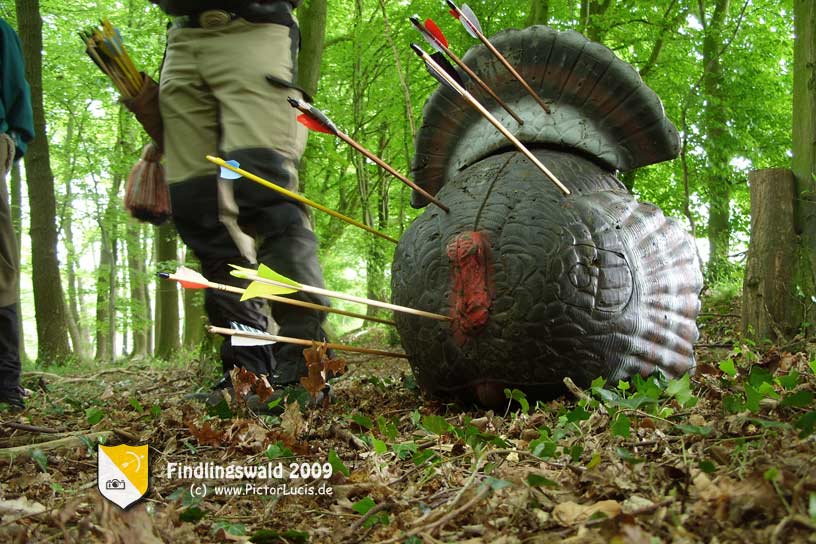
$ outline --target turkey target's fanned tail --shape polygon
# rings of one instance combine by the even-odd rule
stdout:
[[[544,26],[535,26],[522,30],[506,30],[492,37],[491,41],[549,105],[551,113],[546,113],[484,46],[477,46],[468,51],[463,60],[477,74],[525,121],[521,126],[482,89],[462,73],[466,88],[515,136],[528,146],[578,151],[609,171],[625,171],[674,158],[679,153],[679,138],[674,125],[666,118],[662,103],[631,66],[618,58],[605,46],[590,41],[577,32],[559,32]],[[509,143],[494,127],[450,89],[440,86],[425,104],[423,123],[416,140],[416,152],[412,166],[415,182],[432,195],[459,172],[486,157],[506,149]],[[411,204],[418,208],[428,203],[422,196],[414,192]]]

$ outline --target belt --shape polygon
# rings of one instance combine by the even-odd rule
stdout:
[[[215,29],[220,28],[239,18],[255,23],[275,23],[291,26],[294,20],[292,14],[292,4],[286,0],[256,0],[239,12],[216,9],[206,10],[195,14],[176,17],[173,21],[173,26],[181,28],[192,28]]]

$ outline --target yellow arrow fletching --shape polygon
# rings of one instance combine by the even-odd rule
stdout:
[[[245,279],[247,278],[249,274],[256,274],[256,271],[252,269],[232,264],[227,264],[234,269],[230,273],[232,276],[240,278]]]
[[[297,287],[301,287],[302,285],[276,272],[267,266],[261,263],[259,266],[257,273],[260,277],[276,281]]]
[[[265,295],[283,295],[296,292],[296,290],[262,283],[257,281],[251,283],[245,290],[240,300],[243,301],[253,298]]]

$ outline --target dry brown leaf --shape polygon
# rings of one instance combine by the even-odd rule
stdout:
[[[617,517],[621,512],[621,506],[617,501],[611,500],[604,500],[591,505],[581,505],[571,501],[558,504],[553,511],[553,517],[557,522],[563,526],[569,526],[585,522],[594,515],[600,513],[604,514],[611,519]]]
[[[200,444],[210,445],[215,447],[220,446],[224,443],[224,432],[213,429],[208,421],[204,423],[200,429],[193,422],[188,423],[188,428],[192,434]]]
[[[0,500],[0,518],[7,518],[12,519],[21,516],[26,516],[38,514],[46,510],[45,506],[38,502],[29,500],[26,496],[22,496],[18,498],[7,500]]]
[[[267,402],[274,392],[274,388],[270,384],[265,375],[262,375],[255,385],[255,392],[258,396],[261,403],[263,404]]]
[[[232,384],[238,399],[244,399],[254,389],[255,385],[258,380],[258,376],[252,372],[240,367],[234,367],[231,372]]]
[[[281,427],[282,431],[292,442],[296,441],[298,436],[305,430],[306,425],[301,413],[299,402],[296,399],[295,401],[286,405],[283,415],[281,417]]]

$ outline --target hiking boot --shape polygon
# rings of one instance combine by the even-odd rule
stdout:
[[[8,410],[13,413],[20,412],[25,409],[22,393],[22,388],[16,386],[11,388],[6,388],[0,389],[0,405],[4,404],[8,406]]]
[[[213,386],[210,391],[201,391],[184,395],[184,399],[189,400],[193,400],[210,403],[211,397],[220,399],[222,395],[222,391],[227,391],[232,397],[234,394],[231,378],[229,374],[224,374]],[[216,400],[216,404],[221,400]]]
[[[273,385],[274,390],[272,394],[265,402],[261,402],[260,397],[254,393],[247,396],[245,401],[248,409],[257,414],[266,415],[281,415],[284,411],[287,405],[297,400],[302,409],[318,407],[322,405],[327,394],[330,400],[333,400],[333,395],[331,391],[331,387],[328,383],[323,390],[319,392],[316,399],[312,399],[308,391],[300,384],[293,383],[285,385]]]

